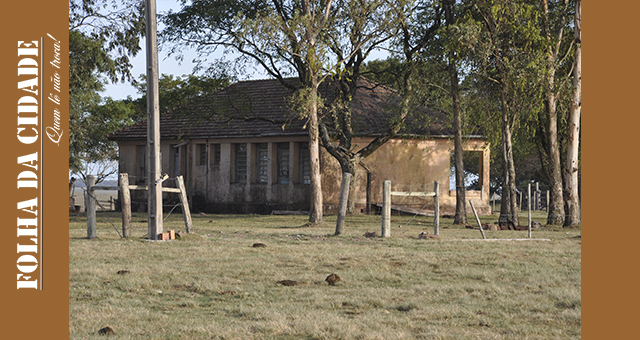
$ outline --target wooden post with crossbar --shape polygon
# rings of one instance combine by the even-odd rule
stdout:
[[[126,173],[119,173],[119,188],[121,200],[122,220],[122,229],[124,238],[129,238],[131,235],[131,221],[132,217],[131,206],[131,202],[129,185],[128,174]]]

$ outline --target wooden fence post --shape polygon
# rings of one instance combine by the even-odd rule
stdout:
[[[546,192],[546,210],[548,213],[549,209],[550,199],[550,193],[548,189]]]
[[[337,219],[335,234],[335,236],[342,234],[344,228],[346,212],[348,203],[349,189],[351,177],[351,173],[347,172],[343,172],[342,185],[340,198],[339,203]]]
[[[528,237],[531,238],[532,217],[531,214],[531,185],[529,182],[528,187]]]
[[[187,199],[186,192],[184,184],[183,176],[179,175],[176,179],[178,186],[180,190],[180,200],[182,205],[182,209],[187,233],[190,233],[192,229],[192,222],[191,217],[188,200]]]
[[[439,184],[436,180],[434,183],[434,193],[435,191],[434,200],[434,233],[435,235],[439,235],[439,226],[440,222],[439,213]]]
[[[131,204],[129,184],[128,175],[127,173],[119,173],[119,187],[121,200],[122,218],[122,229],[124,238],[129,238],[130,236],[131,217],[132,219],[131,210]]]
[[[367,170],[366,181],[366,213],[368,216],[371,212],[371,184],[372,186],[371,177],[371,172]]]
[[[95,192],[93,187],[95,186],[95,177],[92,175],[88,175],[87,178],[86,188],[87,190],[86,209],[87,215],[87,238],[92,239],[97,237],[96,226],[96,209]]]
[[[382,232],[381,230],[382,237],[390,237],[390,226],[391,204],[391,181],[386,179],[383,183],[383,198],[382,221]]]
[[[471,200],[469,200],[469,202],[475,217],[481,233],[483,239],[486,239],[486,237],[484,233],[483,228],[480,221],[474,206]]]
[[[519,194],[519,203],[518,207],[519,207],[521,211],[522,209],[522,204],[523,194],[521,191]]]

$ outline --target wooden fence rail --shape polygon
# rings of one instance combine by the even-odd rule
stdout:
[[[118,187],[108,186],[95,186],[95,178],[92,174],[87,176],[87,192],[88,194],[86,206],[87,220],[87,237],[91,239],[96,237],[96,199],[94,194],[96,190],[118,190],[121,201],[122,215],[122,237],[127,238],[131,236],[130,228],[131,226],[131,205],[130,190],[141,190],[146,191],[149,187],[142,185],[129,185],[129,177],[127,173],[119,173]],[[189,206],[186,194],[184,183],[182,176],[178,176],[176,180],[178,184],[178,188],[173,188],[163,187],[162,192],[176,193],[180,194],[180,199],[187,233],[192,232],[192,223]]]
[[[390,225],[391,203],[391,196],[416,197],[434,197],[434,234],[439,236],[439,185],[437,181],[434,182],[434,191],[405,192],[401,191],[391,191],[391,181],[386,179],[383,183],[383,196],[382,219],[382,232],[381,230],[382,237],[390,237]]]

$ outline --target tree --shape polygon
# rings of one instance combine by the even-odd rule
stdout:
[[[462,138],[462,124],[460,102],[460,97],[458,71],[456,65],[456,52],[453,48],[449,48],[447,52],[447,71],[449,72],[452,103],[454,134],[455,173],[456,183],[456,210],[454,220],[454,224],[467,224],[465,184]],[[443,6],[445,13],[446,27],[447,31],[452,28],[456,21],[454,10],[454,0],[443,0]]]
[[[108,140],[108,134],[135,123],[134,118],[138,109],[129,101],[114,100],[108,97],[99,103],[94,103],[85,109],[87,111],[74,119],[74,124],[79,124],[83,128],[76,128],[70,149],[70,157],[83,162],[70,165],[70,170],[85,181],[87,175],[92,174],[96,176],[96,183],[99,183],[118,171],[118,151],[116,142]]]
[[[571,113],[569,121],[569,133],[565,176],[566,194],[566,212],[564,226],[581,225],[581,207],[579,193],[579,146],[580,128],[581,106],[581,0],[576,0],[575,7],[574,27],[575,31],[575,53],[573,73],[573,84],[574,90],[571,105]]]
[[[96,59],[97,72],[103,74],[113,81],[119,80],[123,81],[131,79],[130,71],[131,67],[130,58],[135,56],[140,50],[140,40],[144,35],[145,20],[144,15],[144,2],[133,0],[69,0],[69,32],[78,32],[97,43],[101,43],[103,55],[109,57],[108,63],[104,65],[103,60]],[[91,55],[96,55],[97,50],[91,49]],[[70,64],[71,69],[76,65]]]
[[[182,0],[182,9],[176,13],[171,12],[163,17],[166,27],[161,34],[161,40],[173,44],[172,52],[185,45],[196,47],[201,56],[208,56],[219,47],[239,53],[238,63],[249,60],[256,63],[285,86],[296,91],[295,102],[300,117],[307,120],[309,138],[311,189],[311,206],[309,220],[313,223],[322,223],[322,198],[319,161],[318,114],[321,104],[318,88],[327,75],[326,70],[333,67],[327,67],[326,48],[323,37],[331,28],[333,1],[245,1],[241,2],[231,1],[194,0],[190,4]],[[286,75],[297,73],[299,85],[286,79]]]
[[[544,78],[545,83],[544,92],[545,116],[540,120],[546,123],[544,131],[546,151],[549,162],[549,181],[550,203],[548,209],[548,216],[547,225],[558,225],[564,222],[565,211],[564,207],[560,155],[560,143],[558,137],[558,117],[557,106],[563,81],[557,81],[558,71],[571,51],[571,45],[566,44],[564,34],[566,27],[566,19],[569,0],[557,1],[542,0],[542,32],[546,41],[546,60]],[[550,10],[549,2],[556,7]]]
[[[69,54],[70,62],[69,85],[70,89],[69,112],[69,131],[70,135],[69,158],[70,171],[85,179],[89,168],[97,163],[112,164],[117,157],[115,142],[108,141],[106,137],[110,133],[132,123],[131,117],[135,112],[134,107],[123,102],[114,101],[109,98],[103,100],[99,93],[104,87],[104,82],[99,74],[114,72],[114,62],[102,48],[103,42],[90,37],[78,31],[70,31],[70,50]],[[96,178],[96,184],[118,170],[115,166],[108,167],[101,166]]]
[[[454,150],[456,185],[456,211],[454,224],[466,223],[466,208],[463,153],[462,146],[462,117],[461,96],[458,65],[464,59],[464,47],[459,44],[460,27],[457,23],[459,15],[456,10],[460,5],[456,6],[455,1],[444,0],[440,1],[427,1],[409,2],[409,6],[399,16],[407,21],[401,25],[403,32],[395,35],[403,37],[397,40],[404,47],[399,59],[389,59],[384,62],[371,62],[367,71],[373,73],[374,77],[388,83],[393,83],[397,89],[414,98],[413,100],[422,105],[429,104],[443,110],[450,112],[454,133]],[[416,76],[410,83],[403,81],[407,72]],[[406,47],[412,44],[419,48],[414,50]],[[442,18],[446,24],[441,27]],[[390,78],[391,73],[396,76]]]
[[[122,81],[130,79],[130,57],[135,56],[140,49],[139,44],[144,28],[143,3],[132,0],[120,1],[70,0],[69,5],[69,121],[70,146],[69,159],[70,170],[84,178],[89,165],[99,162],[111,163],[117,156],[114,151],[115,144],[106,139],[107,134],[131,122],[128,115],[134,112],[133,108],[124,103],[120,103],[108,99],[104,102],[99,93],[104,90],[104,84],[108,81]],[[110,173],[117,170],[112,166],[103,169],[97,179],[98,183]]]
[[[358,150],[351,142],[355,133],[353,126],[351,105],[357,91],[372,91],[377,85],[366,81],[362,76],[362,72],[364,64],[371,52],[387,42],[392,36],[390,29],[394,19],[388,15],[388,6],[382,1],[346,1],[341,3],[342,9],[337,12],[337,18],[338,28],[335,28],[328,40],[329,49],[336,60],[342,60],[335,69],[335,74],[331,79],[335,92],[334,101],[325,103],[326,112],[323,119],[319,120],[320,135],[322,146],[339,162],[343,175],[350,173],[350,180],[347,186],[342,187],[341,198],[346,198],[348,202],[347,212],[353,213],[355,204],[355,198],[356,169],[363,159],[370,155],[388,140],[396,134],[402,125],[403,117],[397,117],[383,135],[375,138],[369,143]],[[342,212],[339,212],[335,235],[341,234],[344,226]],[[348,197],[344,193],[348,189]]]
[[[218,74],[212,74],[210,71],[209,74],[200,76],[191,74],[187,75],[179,76],[164,74],[160,75],[159,80],[159,111],[162,113],[167,112],[209,93],[219,90],[229,85],[232,78],[223,72]],[[133,85],[142,96],[132,101],[139,109],[140,114],[143,119],[146,115],[147,98],[146,94],[147,90],[146,75],[140,75],[138,80],[133,81]]]
[[[319,86],[330,77],[343,75],[356,68],[366,53],[363,49],[376,37],[377,28],[366,34],[372,22],[367,15],[375,13],[378,20],[385,19],[376,3],[325,0],[277,1],[225,1],[195,0],[188,4],[185,0],[179,13],[170,13],[162,18],[167,28],[160,34],[164,42],[173,44],[172,52],[185,45],[196,47],[203,58],[219,48],[239,53],[236,63],[252,61],[285,86],[296,91],[291,101],[293,107],[301,118],[306,120],[310,143],[311,197],[310,222],[322,224],[322,197],[319,162],[319,142],[322,125],[319,115],[324,104],[319,92]],[[286,78],[290,75],[296,75],[300,82],[291,82]]]
[[[540,97],[539,80],[535,77],[541,62],[540,46],[542,42],[537,25],[537,13],[533,4],[522,0],[479,0],[474,2],[477,11],[478,33],[474,38],[475,63],[486,81],[486,88],[491,96],[496,99],[500,113],[503,178],[501,211],[499,219],[500,223],[512,223],[518,226],[518,212],[516,188],[516,172],[514,162],[514,149],[513,142],[514,132],[522,116],[536,112],[536,104]]]

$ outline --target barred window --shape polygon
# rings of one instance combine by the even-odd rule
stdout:
[[[299,162],[298,183],[305,184],[310,184],[310,165],[309,144],[307,143],[299,143]]]
[[[256,175],[255,173],[256,183],[264,184],[268,183],[268,168],[269,164],[268,149],[268,143],[259,143],[255,145],[256,149]]]
[[[198,160],[197,166],[198,165],[207,165],[207,148],[206,144],[197,144]]]
[[[210,144],[210,146],[211,158],[210,156],[211,166],[215,169],[219,169],[220,165],[220,153],[221,155],[220,144],[215,143],[217,144]]]
[[[136,177],[137,175],[136,183],[144,183],[146,176],[146,146],[144,145],[138,145],[137,148],[137,168]]]
[[[290,170],[289,167],[289,143],[277,143],[277,182],[281,184],[288,184],[290,180],[289,177]]]
[[[247,143],[241,143],[239,144],[235,144],[235,183],[245,183],[247,180]]]

